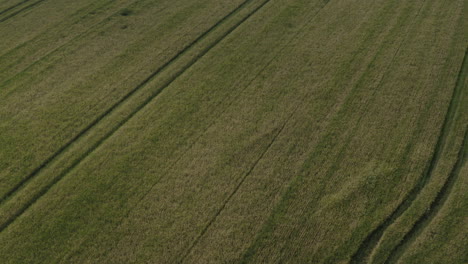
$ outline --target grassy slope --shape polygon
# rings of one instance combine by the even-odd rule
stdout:
[[[272,0],[212,49],[147,105],[74,167],[64,177],[0,234],[0,254],[7,263],[21,261],[81,263],[85,261],[120,263],[150,261],[155,263],[177,261],[206,263],[228,261],[325,261],[334,263],[348,260],[368,232],[390,213],[417,180],[429,158],[449,101],[449,95],[443,87],[453,87],[466,39],[451,39],[461,31],[455,24],[464,13],[452,11],[461,1],[446,6],[439,1],[401,3],[397,1],[332,1],[326,5],[320,1]],[[1,93],[7,103],[2,135],[18,135],[10,128],[28,115],[14,117],[7,121],[13,104],[29,108],[21,112],[45,120],[59,119],[61,125],[52,129],[47,123],[35,125],[25,121],[24,144],[9,152],[29,153],[25,146],[38,137],[36,131],[50,131],[37,146],[36,160],[55,149],[74,133],[60,117],[73,118],[70,123],[85,122],[115,100],[100,103],[121,80],[117,76],[128,76],[146,67],[144,59],[158,50],[150,45],[170,46],[174,42],[145,37],[133,41],[139,30],[159,32],[156,22],[149,23],[142,9],[140,25],[116,51],[105,51],[106,45],[114,45],[112,30],[120,37],[121,21],[105,23],[93,34],[68,44],[62,53],[70,57],[53,56],[32,69],[33,77],[18,76],[19,85],[6,87],[11,93]],[[49,88],[48,75],[61,73],[37,105],[17,99],[32,92],[32,84]],[[55,100],[87,100],[89,115],[79,111],[84,105],[70,106],[51,101],[56,94],[63,95]],[[79,67],[84,61],[67,62],[84,54],[91,58],[103,52],[103,61]],[[15,171],[2,169],[3,177],[20,178],[35,165],[32,161],[30,167],[13,177]],[[88,54],[79,48],[91,41],[102,48]],[[76,78],[87,72],[92,76],[86,85],[76,85]],[[81,92],[68,95],[60,92],[63,83]],[[48,150],[42,150],[52,139],[64,137]],[[111,35],[100,42],[96,36],[105,30]],[[25,158],[10,157],[10,163],[24,164]],[[202,9],[195,12],[192,19],[205,18]],[[147,87],[158,87],[162,76],[149,83]],[[131,51],[121,59],[114,59],[122,51]],[[186,14],[183,5],[173,13]],[[156,10],[150,4],[145,10],[150,14]],[[137,77],[126,85],[131,86],[143,77]],[[4,206],[0,208],[4,214],[11,209]],[[181,30],[195,22],[188,20]],[[99,83],[104,89],[90,89]],[[137,60],[143,64],[131,69]],[[35,181],[25,188],[35,188]],[[4,138],[5,142],[22,142]],[[176,33],[168,29],[168,37]],[[74,147],[68,155],[76,155]],[[42,115],[39,110],[52,112]],[[422,254],[415,250],[411,256]]]

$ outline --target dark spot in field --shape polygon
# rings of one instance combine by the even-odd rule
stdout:
[[[125,25],[121,26],[121,29],[127,29],[128,27],[128,25]]]
[[[123,16],[128,16],[132,14],[133,12],[132,10],[128,9],[124,9],[120,11],[120,15]]]

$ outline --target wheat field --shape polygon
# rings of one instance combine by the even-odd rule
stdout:
[[[461,0],[237,0],[225,1],[203,0],[0,0],[0,199],[0,263],[468,263],[468,144],[468,2]]]

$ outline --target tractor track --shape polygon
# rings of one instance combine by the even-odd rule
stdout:
[[[465,133],[454,165],[449,175],[437,195],[423,215],[416,221],[411,229],[393,249],[390,254],[385,263],[396,263],[402,255],[404,251],[425,228],[437,214],[444,205],[452,190],[455,182],[457,181],[461,168],[466,161],[467,152],[468,126],[465,124]],[[467,47],[457,79],[456,85],[452,97],[447,116],[448,119],[443,130],[444,143],[450,131],[450,121],[454,119],[458,109],[460,108],[460,102],[463,95],[465,79],[468,72],[468,49]],[[434,164],[429,172],[431,175],[437,166],[437,159]]]
[[[393,212],[376,228],[371,232],[361,244],[359,248],[352,257],[350,263],[364,263],[369,256],[378,244],[382,236],[389,226],[393,224],[413,203],[416,198],[432,177],[432,173],[436,167],[445,146],[446,141],[452,121],[458,107],[459,98],[461,95],[463,83],[460,84],[464,78],[463,74],[466,74],[468,49],[466,49],[463,61],[458,77],[456,86],[453,91],[452,95],[439,135],[432,157],[430,161],[419,180]]]
[[[26,3],[32,0],[24,0],[9,7],[4,9],[5,10],[0,11],[0,15],[1,15],[9,11]]]
[[[404,252],[424,229],[428,226],[444,205],[451,193],[456,181],[459,177],[460,171],[466,161],[467,151],[468,129],[465,129],[465,132],[462,144],[458,154],[456,162],[446,181],[426,212],[417,220],[412,228],[403,238],[400,242],[391,252],[385,263],[396,263],[403,254]]]
[[[21,9],[10,14],[0,19],[0,23],[1,23],[11,18],[12,18],[21,13],[28,10],[33,7],[36,6],[45,1],[46,0],[39,0],[25,7],[21,8]],[[0,16],[1,15],[24,4],[25,4],[31,0],[26,0],[24,1],[19,3],[0,12]]]
[[[266,0],[252,10],[244,17],[233,25],[205,48],[185,65],[180,68],[177,72],[158,89],[155,91],[141,104],[109,131],[78,158],[67,168],[50,182],[48,185],[41,189],[38,193],[16,212],[3,223],[0,224],[0,233],[4,230],[29,208],[33,204],[82,161],[91,153],[101,145],[129,120],[134,116],[174,81],[201,58],[205,55],[220,42],[270,1]],[[134,94],[153,79],[161,72],[214,30],[254,0],[246,0],[226,15],[198,37],[177,54],[128,93],[91,123],[38,167],[22,181],[17,185],[6,195],[0,200],[0,204],[8,198],[12,196],[51,162],[67,149],[75,142],[94,127],[102,120],[130,98]]]

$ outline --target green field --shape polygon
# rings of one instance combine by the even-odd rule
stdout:
[[[468,2],[464,0],[228,0],[0,0],[0,264],[7,263],[411,263],[468,264],[468,27]]]

